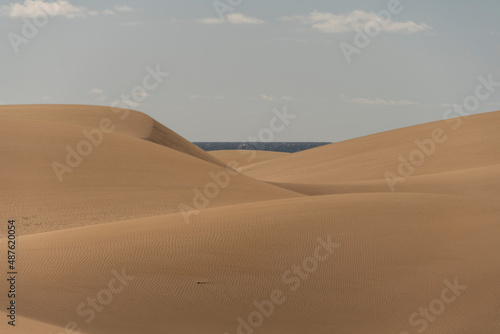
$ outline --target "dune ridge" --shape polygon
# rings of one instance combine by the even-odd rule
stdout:
[[[224,174],[228,168],[223,163],[223,167],[192,155],[130,135],[131,128],[106,134],[99,146],[94,147],[91,154],[82,158],[78,166],[70,168],[71,172],[63,173],[61,183],[53,167],[54,162],[67,166],[68,146],[75,151],[79,142],[86,139],[81,130],[93,130],[80,124],[96,124],[96,115],[101,116],[98,108],[85,119],[85,109],[77,109],[74,120],[63,123],[52,119],[55,114],[37,111],[38,119],[30,114],[30,119],[16,112],[17,117],[10,117],[11,111],[0,115],[0,159],[8,163],[3,164],[1,177],[3,189],[0,197],[10,215],[17,216],[22,234],[27,234],[112,221],[178,212],[181,204],[194,207],[194,200],[200,197],[196,191],[203,193],[206,186],[214,182],[214,176]],[[207,207],[298,196],[302,195],[241,175],[230,177],[230,183],[215,199],[207,201]],[[68,118],[73,112],[72,107],[67,110],[60,109]],[[181,145],[178,136],[174,136],[172,146]],[[150,119],[138,113],[138,118],[149,124]],[[170,138],[166,135],[155,140],[167,142]],[[144,124],[139,121],[135,134]],[[109,111],[105,110],[103,115],[108,115]],[[183,147],[189,151],[189,144]]]
[[[114,132],[128,135],[153,142],[196,157],[221,166],[225,165],[176,133],[150,117],[140,112],[121,108],[81,105],[5,105],[0,107],[0,117],[21,118],[25,119],[42,120],[83,126],[91,128],[98,128],[100,120],[107,118],[111,119],[115,128]]]
[[[266,181],[290,183],[327,183],[383,179],[386,172],[399,176],[398,169],[401,164],[400,158],[409,160],[413,152],[423,152],[424,163],[416,167],[413,176],[495,165],[499,163],[500,147],[500,112],[493,112],[418,125],[371,135],[315,148],[287,156],[246,166],[242,170],[246,175]],[[429,141],[434,141],[432,154],[428,155],[422,151],[423,142],[430,147]],[[442,130],[437,137],[445,141],[438,143],[433,140],[433,131]],[[415,141],[421,142],[420,147]]]

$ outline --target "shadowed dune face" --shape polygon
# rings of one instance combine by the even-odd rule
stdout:
[[[256,157],[263,160],[243,168],[247,175],[232,175],[215,196],[195,197],[196,190],[203,194],[207,185],[225,181],[221,175],[233,170],[204,158],[208,153],[191,149],[190,143],[143,114],[130,112],[132,122],[110,133],[59,182],[51,164],[66,161],[66,146],[76,147],[86,132],[95,128],[95,120],[111,111],[96,107],[70,106],[65,110],[50,106],[0,107],[1,211],[17,220],[19,283],[17,333],[65,333],[67,328],[89,334],[182,333],[286,333],[411,334],[475,333],[494,334],[500,333],[500,294],[498,256],[500,249],[500,189],[499,112],[427,124],[374,135],[288,155],[261,152]],[[423,141],[438,128],[449,138],[433,145],[435,150],[392,191],[383,176],[387,170],[398,173],[398,157],[415,155],[416,140]],[[185,213],[179,213],[179,204],[195,205],[196,200],[201,206],[186,224]],[[238,160],[235,151],[214,152],[216,161]],[[8,280],[0,280],[0,291],[8,291]],[[6,321],[0,323],[0,333],[8,331]],[[1,261],[0,270],[7,272],[7,261]],[[0,238],[0,249],[6,249],[6,240]]]
[[[118,108],[96,106],[78,105],[16,105],[14,106],[0,106],[0,118],[17,118],[55,122],[91,128],[99,128],[100,122],[104,119],[110,119],[114,128],[113,133],[118,133],[150,141],[196,157],[209,162],[225,167],[223,163],[213,157],[182,137],[146,115],[136,111]]]

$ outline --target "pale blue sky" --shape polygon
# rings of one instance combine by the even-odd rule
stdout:
[[[388,1],[219,0],[224,4],[241,2],[219,17],[211,0],[116,1],[78,0],[59,1],[59,12],[40,27],[34,36],[27,38],[22,33],[26,21],[33,22],[33,10],[55,2],[55,0],[18,1],[6,0],[0,6],[0,104],[60,103],[108,105],[123,94],[129,94],[134,86],[141,85],[147,66],[155,68],[157,64],[171,75],[134,108],[150,115],[191,141],[243,141],[268,125],[274,108],[287,110],[298,116],[286,130],[276,136],[275,141],[338,141],[404,126],[442,119],[448,105],[461,103],[473,93],[478,83],[477,77],[491,75],[500,82],[500,1],[451,1],[401,0],[400,13],[393,15],[389,24],[347,63],[340,47],[342,42],[354,45],[355,27],[362,27],[380,11],[388,8]],[[495,92],[488,100],[482,101],[477,112],[500,110],[500,92]],[[13,33],[26,39],[16,53],[9,40]]]

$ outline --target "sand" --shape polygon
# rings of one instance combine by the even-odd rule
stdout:
[[[1,109],[2,209],[4,219],[18,218],[19,309],[16,329],[8,328],[5,320],[0,323],[1,333],[66,333],[65,326],[86,333],[207,333],[474,333],[495,334],[500,332],[500,294],[498,256],[500,252],[500,174],[499,129],[500,111],[468,117],[421,165],[392,191],[383,176],[387,169],[397,173],[398,157],[411,154],[415,139],[425,139],[432,130],[456,123],[431,123],[360,138],[292,154],[261,154],[262,160],[243,167],[244,175],[231,176],[231,182],[186,222],[185,213],[179,212],[177,204],[192,201],[193,187],[203,189],[212,174],[227,171],[220,163],[238,159],[237,152],[212,152],[213,163],[197,150],[190,151],[190,142],[175,136],[175,148],[169,146],[169,132],[141,113],[131,112],[137,120],[110,134],[63,182],[59,182],[50,166],[54,159],[64,159],[65,147],[81,140],[81,131],[112,111],[91,106],[86,118],[84,106],[25,106]],[[1,280],[0,291],[7,291],[7,281]],[[0,249],[6,249],[5,239],[0,239]],[[6,273],[5,260],[0,269]]]
[[[281,152],[264,151],[252,150],[218,150],[208,152],[217,159],[226,163],[230,162],[235,161],[241,166],[247,166],[251,164],[255,164],[260,162],[267,161],[281,157],[289,156],[289,153]]]

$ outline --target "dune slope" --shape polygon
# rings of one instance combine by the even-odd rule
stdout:
[[[24,236],[20,238],[19,265],[23,270],[23,280],[19,283],[21,315],[62,327],[72,320],[85,333],[181,332],[186,333],[237,333],[238,317],[259,323],[258,333],[397,333],[422,329],[425,317],[419,314],[410,324],[410,317],[422,307],[441,308],[434,300],[446,299],[437,318],[426,322],[426,333],[496,333],[500,295],[500,266],[492,266],[500,250],[499,205],[452,196],[416,194],[352,194],[279,200],[206,210],[188,226],[178,214]],[[281,291],[273,312],[261,324],[259,318],[248,318],[256,309],[255,303],[269,298],[276,289]],[[100,312],[92,312],[88,303],[97,301]],[[116,293],[109,294],[109,282]],[[315,253],[322,261],[310,259]],[[292,266],[303,268],[296,273]],[[113,277],[123,277],[120,283]]]
[[[243,168],[245,174],[265,181],[291,183],[337,183],[353,181],[385,179],[390,172],[390,178],[403,176],[407,177],[483,167],[500,164],[500,112],[492,112],[444,121],[428,123],[367,136],[316,148],[279,158],[250,165]]]
[[[259,162],[266,161],[290,155],[289,153],[279,152],[264,151],[250,150],[217,150],[208,152],[219,160],[227,163],[233,161],[237,162],[238,166],[245,166],[250,164],[254,164]]]
[[[178,151],[124,134],[110,133],[105,135],[100,145],[92,146],[87,156],[75,156],[79,143],[86,138],[81,131],[94,129],[66,123],[6,117],[1,117],[0,128],[0,158],[3,162],[0,168],[0,177],[2,186],[1,207],[6,214],[19,219],[20,233],[25,234],[140,217],[160,215],[185,210],[178,205],[186,205],[186,210],[272,199],[293,197],[301,195],[240,175],[229,174],[227,169]]]

